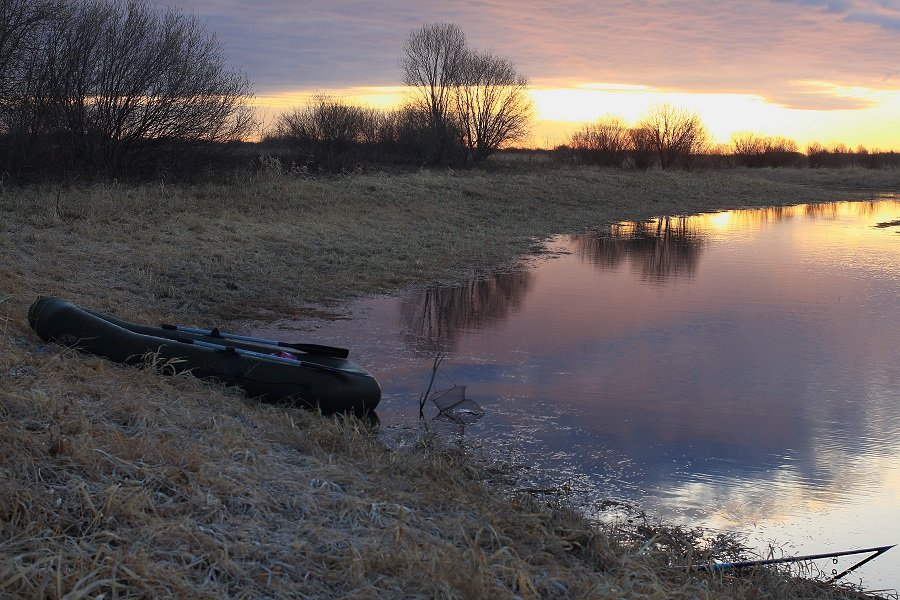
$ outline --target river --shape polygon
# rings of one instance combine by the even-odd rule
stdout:
[[[385,393],[378,412],[387,436],[409,430],[418,420],[418,398],[427,386],[435,354],[445,356],[434,381],[437,390],[466,385],[465,395],[484,410],[484,416],[464,426],[448,422],[434,425],[470,448],[505,464],[518,478],[520,487],[564,493],[590,513],[605,518],[638,509],[663,520],[742,534],[760,554],[771,544],[780,556],[900,543],[900,222],[900,200],[887,196],[883,200],[740,210],[616,225],[548,240],[545,252],[512,272],[476,274],[462,285],[424,287],[396,297],[368,298],[351,303],[346,320],[287,323],[256,333],[352,347],[352,358],[372,371]],[[847,577],[870,588],[900,588],[900,549],[895,549]]]

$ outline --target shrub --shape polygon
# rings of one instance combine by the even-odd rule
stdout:
[[[133,0],[126,3],[109,0],[59,0],[55,11],[36,22],[27,56],[15,64],[0,119],[7,137],[5,160],[14,169],[46,167],[115,174],[159,162],[186,166],[186,151],[209,148],[209,144],[238,140],[250,132],[254,124],[248,104],[252,94],[250,81],[243,75],[226,68],[221,47],[213,35],[206,32],[198,18],[173,9],[157,10],[146,0]]]

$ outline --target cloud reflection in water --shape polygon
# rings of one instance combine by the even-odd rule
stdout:
[[[384,424],[414,422],[414,402],[425,386],[431,356],[438,351],[449,354],[439,375],[451,384],[468,385],[468,395],[486,410],[486,417],[466,431],[471,440],[516,466],[530,484],[567,480],[596,500],[629,499],[662,516],[758,533],[761,538],[793,540],[800,550],[900,542],[900,417],[899,323],[900,247],[892,229],[873,226],[900,218],[900,202],[888,200],[752,210],[621,224],[607,232],[557,238],[550,244],[558,253],[525,272],[493,274],[458,286],[425,288],[398,299],[369,299],[354,306],[361,319],[321,325],[317,339],[351,346],[358,361],[371,368],[386,390],[380,412]],[[874,564],[864,572],[868,582],[897,587],[900,581]]]

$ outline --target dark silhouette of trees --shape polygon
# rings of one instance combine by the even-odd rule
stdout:
[[[316,96],[306,105],[282,114],[263,140],[269,148],[290,146],[292,155],[287,159],[306,172],[339,172],[357,168],[371,163],[390,164],[423,164],[429,155],[431,139],[428,116],[417,107],[408,105],[395,110],[383,110],[352,105],[340,98],[322,94]]]
[[[635,167],[639,169],[650,169],[656,162],[656,147],[654,143],[654,138],[651,131],[647,129],[637,126],[630,129],[629,136],[631,143],[631,158]]]
[[[734,158],[739,165],[753,168],[770,167],[802,166],[804,160],[803,155],[799,152],[797,143],[787,138],[760,135],[749,132],[742,132],[733,135],[731,139]]]
[[[19,100],[25,87],[24,82],[31,77],[29,66],[38,50],[40,37],[50,18],[63,4],[55,0],[0,0],[0,137],[0,157],[11,149],[21,146],[23,140],[15,138],[13,133],[17,132],[19,122],[23,120],[18,113]],[[8,166],[0,163],[0,169]]]
[[[404,81],[413,90],[407,103],[396,110],[385,111],[350,105],[340,99],[320,95],[303,107],[296,108],[280,117],[264,139],[274,147],[285,141],[300,152],[293,161],[311,171],[339,171],[369,163],[426,164],[481,162],[509,142],[524,139],[529,130],[532,107],[527,92],[528,82],[508,59],[468,49],[464,33],[456,25],[440,23],[427,25],[409,34],[400,63]]]
[[[642,131],[642,135],[656,154],[660,165],[664,169],[675,167],[689,168],[693,158],[703,150],[707,143],[708,135],[698,115],[666,104],[652,106],[647,113],[637,124],[636,128]]]
[[[412,88],[413,106],[427,115],[430,147],[426,160],[430,165],[452,160],[481,162],[505,143],[525,138],[529,130],[531,115],[531,104],[527,94],[528,82],[508,59],[469,49],[463,32],[454,24],[439,23],[426,25],[409,34],[400,63],[405,84]]]
[[[585,126],[573,135],[569,144],[577,161],[582,164],[594,164],[615,167],[622,166],[633,146],[629,128],[621,118],[612,116],[607,116]]]
[[[457,122],[468,157],[475,162],[481,162],[497,150],[505,143],[524,139],[529,133],[532,108],[527,92],[528,80],[518,72],[510,60],[490,54],[471,51],[466,55],[459,73],[454,92]]]
[[[0,0],[0,98],[5,98],[15,80],[15,70],[18,62],[23,59],[24,55],[34,50],[32,45],[33,39],[41,23],[54,13],[54,8],[59,6],[58,2],[50,0]]]
[[[401,163],[420,165],[425,163],[429,153],[429,116],[413,105],[407,104],[395,110],[381,112],[378,121],[378,144],[372,159],[378,162]]]
[[[886,168],[900,166],[900,154],[895,152],[871,151],[860,145],[854,151],[843,144],[835,144],[829,147],[819,143],[810,143],[805,154],[801,153],[796,142],[786,137],[744,132],[734,134],[729,145],[713,146],[708,143],[708,135],[698,115],[667,105],[656,105],[631,128],[620,117],[606,116],[593,123],[586,124],[570,138],[568,144],[555,148],[554,156],[559,161],[614,167],[630,166],[645,170],[657,164],[664,168],[682,167],[723,168],[742,166],[754,168],[767,167],[771,168],[784,167],[839,168],[845,167]]]
[[[567,148],[575,161],[584,164],[594,164],[617,167],[629,164],[637,168],[646,169],[658,163],[662,168],[685,167],[691,166],[693,159],[706,148],[708,136],[698,116],[668,105],[656,105],[630,129],[621,118],[608,116],[587,125],[573,135]]]
[[[729,145],[714,146],[708,143],[708,136],[698,116],[668,105],[657,105],[633,127],[629,127],[620,117],[609,116],[585,125],[571,137],[568,143],[554,149],[554,156],[558,161],[614,167],[630,166],[644,170],[658,164],[663,168],[681,167],[726,168],[741,166],[754,168],[801,167],[824,168],[861,167],[874,169],[900,166],[900,153],[866,149],[860,145],[854,151],[843,144],[828,146],[815,142],[808,145],[805,156],[799,149],[796,141],[780,136],[769,136],[752,132],[740,132],[733,135]]]
[[[346,166],[355,157],[360,157],[362,148],[377,141],[379,116],[377,111],[347,104],[340,99],[325,95],[318,95],[305,107],[295,109],[280,116],[276,122],[275,135],[290,142],[298,149],[299,155],[296,161],[302,167],[315,170],[337,170]]]
[[[146,0],[62,0],[51,14],[41,21],[28,56],[18,67],[1,116],[5,130],[16,143],[7,145],[7,162],[24,169],[32,161],[49,166],[103,173],[111,173],[165,159],[168,152],[174,161],[186,161],[183,152],[213,143],[240,139],[251,131],[253,121],[248,102],[253,93],[248,78],[226,67],[222,50],[214,36],[206,32],[197,17],[171,9],[159,12]]]
[[[833,145],[829,147],[817,142],[813,142],[806,147],[806,157],[809,168],[843,168],[857,166],[873,169],[884,168],[895,168],[900,167],[900,154],[893,151],[887,152],[874,149],[870,151],[861,145],[857,147],[855,151],[840,143]]]
[[[433,164],[441,163],[451,152],[456,136],[452,112],[454,90],[465,61],[467,52],[465,35],[456,25],[445,23],[432,23],[412,32],[408,36],[400,63],[403,73],[403,82],[413,90],[413,105],[427,115],[430,140],[430,154],[426,161]]]

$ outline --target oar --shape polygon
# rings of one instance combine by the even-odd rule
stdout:
[[[219,338],[258,343],[275,346],[290,348],[305,352],[318,354],[340,358],[347,358],[349,354],[349,350],[345,348],[327,346],[323,345],[303,343],[286,342],[219,332],[218,327],[211,330],[204,330],[183,326],[167,324],[161,324],[162,329],[172,330],[215,338]]]
[[[180,338],[176,341],[234,354],[258,358],[262,358],[296,366],[302,366],[315,369],[344,374],[349,373],[346,370],[313,362],[287,358],[269,354],[208,342],[186,338]]]
[[[853,571],[857,568],[879,556],[894,547],[894,545],[887,546],[809,555],[758,560],[727,563],[713,563],[695,566],[695,570],[708,571],[716,571],[732,569],[739,570],[759,566],[776,564],[808,561],[826,558],[835,558],[841,556],[869,553],[873,554],[833,577],[829,581],[836,581]]]

